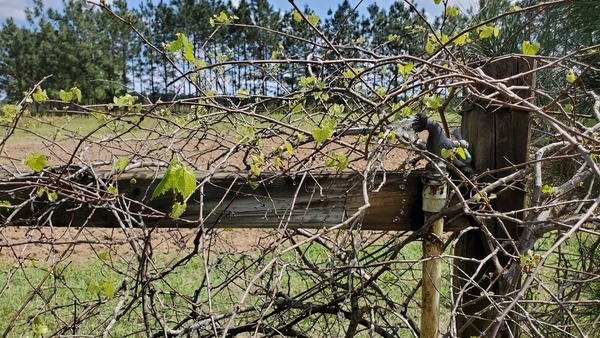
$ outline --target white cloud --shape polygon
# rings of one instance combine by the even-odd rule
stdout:
[[[26,17],[25,10],[27,8],[33,8],[34,5],[32,0],[0,0],[0,23],[11,17],[14,18],[17,24],[25,24]],[[44,10],[47,10],[48,8],[61,9],[63,8],[63,4],[62,0],[43,0]],[[114,0],[107,0],[106,3],[111,4]]]
[[[0,21],[4,22],[7,18],[12,17],[16,20],[20,21],[25,19],[25,13],[24,11],[26,7],[30,7],[33,5],[33,1],[14,0],[0,0]]]

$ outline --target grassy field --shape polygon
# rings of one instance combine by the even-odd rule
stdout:
[[[19,263],[2,263],[0,270],[0,316],[8,320],[0,322],[0,332],[4,332],[10,322],[14,327],[9,336],[44,336],[72,322],[76,316],[88,311],[87,319],[77,325],[77,334],[102,334],[120,301],[131,302],[132,310],[126,317],[120,318],[110,330],[110,336],[119,337],[130,335],[145,336],[141,302],[135,300],[134,289],[127,298],[123,287],[128,264],[101,253],[100,257],[90,257],[84,261],[63,261],[55,265],[41,261],[27,261]],[[250,297],[244,302],[245,306],[269,301],[268,295],[260,294],[261,287],[248,284],[248,280],[254,277],[261,266],[255,263],[276,259],[279,266],[290,266],[285,272],[286,276],[279,280],[279,288],[292,296],[303,294],[306,290],[317,289],[323,281],[306,266],[297,262],[300,254],[317,267],[325,272],[331,269],[332,252],[317,245],[306,245],[295,251],[280,256],[274,253],[261,257],[255,252],[240,254],[214,254],[207,266],[200,256],[193,257],[186,265],[167,275],[164,279],[151,282],[156,298],[162,304],[154,306],[161,309],[165,320],[171,324],[192,310],[190,300],[194,298],[205,312],[210,307],[212,313],[224,313],[236,307],[247,288],[252,291]],[[392,268],[381,277],[379,282],[391,299],[401,302],[410,294],[420,277],[420,264],[415,263],[420,257],[420,243],[415,242],[408,245],[401,253],[401,262],[391,264]],[[147,275],[152,275],[165,270],[176,257],[155,256]],[[377,246],[370,246],[361,253],[366,257],[382,248]],[[330,290],[321,295],[310,299],[314,302],[327,301]],[[139,266],[133,269],[129,278],[130,288],[134,283]],[[418,308],[413,301],[409,313],[418,319]],[[334,317],[322,319],[321,325],[329,326],[336,321]],[[314,323],[309,319],[299,324],[315,330]],[[259,284],[274,277],[269,274],[257,280]],[[447,301],[449,287],[445,281],[443,296]],[[27,297],[34,298],[24,308],[19,309]],[[240,271],[233,280],[230,272]],[[347,278],[342,278],[338,282],[347,283]],[[448,275],[447,264],[443,274]],[[415,303],[421,297],[416,294]],[[153,323],[155,328],[159,327],[158,323]]]

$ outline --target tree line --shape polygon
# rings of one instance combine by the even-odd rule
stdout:
[[[558,2],[552,6],[542,5],[536,10],[536,1],[481,0],[476,10],[463,12],[443,1],[444,11],[441,16],[428,21],[424,11],[411,3],[398,0],[386,8],[371,3],[361,14],[346,0],[329,10],[325,17],[319,18],[309,7],[280,11],[266,0],[241,0],[237,6],[222,0],[185,0],[157,1],[146,0],[133,9],[123,0],[94,5],[82,0],[63,0],[62,10],[47,9],[41,0],[34,0],[34,5],[26,10],[27,26],[20,26],[12,19],[7,19],[0,28],[0,93],[8,103],[20,99],[24,92],[44,77],[52,75],[44,84],[51,97],[58,97],[58,91],[77,87],[83,94],[83,103],[92,104],[112,102],[114,97],[126,93],[136,93],[152,102],[202,94],[238,95],[279,95],[296,91],[303,87],[302,78],[310,71],[317,73],[315,78],[340,77],[344,70],[325,68],[307,69],[305,61],[309,57],[316,61],[340,58],[331,52],[330,43],[346,58],[376,58],[399,55],[424,56],[446,39],[464,40],[457,53],[465,62],[510,53],[521,53],[522,41],[535,42],[541,55],[560,55],[584,46],[594,46],[599,35],[596,23],[598,5],[582,2]],[[185,39],[196,62],[192,63],[168,47],[182,35]],[[391,88],[397,84],[395,74],[382,72],[380,76],[369,79],[377,87]],[[587,69],[582,79],[595,88],[598,83],[596,69]],[[258,60],[282,60],[268,70]],[[186,81],[175,81],[191,69],[206,69],[202,72],[190,73]],[[590,47],[587,61],[595,64],[596,50]],[[552,86],[556,80],[550,73],[546,85]],[[519,13],[519,8],[533,5],[533,9]],[[468,33],[456,37],[467,28]],[[516,14],[502,15],[508,11]],[[311,29],[309,22],[318,29]]]
[[[423,32],[419,27],[421,13],[414,12],[401,1],[397,1],[388,8],[382,8],[375,4],[370,5],[365,14],[359,14],[347,0],[342,2],[321,19],[306,6],[301,13],[311,19],[325,36],[317,36],[293,9],[283,12],[275,8],[266,0],[241,0],[237,6],[221,0],[173,0],[169,2],[147,0],[135,8],[130,8],[126,1],[118,0],[109,5],[102,4],[124,20],[115,20],[111,14],[83,0],[64,0],[62,10],[47,9],[41,0],[35,0],[33,7],[26,9],[27,26],[20,26],[11,17],[4,22],[0,30],[0,92],[4,93],[6,102],[22,98],[23,92],[45,76],[52,75],[44,84],[50,95],[76,86],[83,94],[84,103],[110,103],[114,96],[129,92],[138,92],[152,101],[194,94],[189,86],[181,88],[172,83],[178,75],[163,52],[182,33],[193,47],[194,57],[209,65],[244,60],[266,60],[276,58],[291,60],[304,60],[312,53],[316,56],[325,39],[335,44],[357,47],[355,51],[372,50],[382,54],[419,53]],[[265,72],[258,66],[226,66],[214,68],[204,76],[208,91],[235,93],[241,89],[260,94],[295,90],[301,86],[297,79],[306,72],[306,67],[283,63],[277,78],[264,81]],[[184,72],[192,65],[182,62],[178,64]],[[138,37],[132,27],[151,44],[146,44]],[[223,18],[230,20],[227,25],[222,25]]]

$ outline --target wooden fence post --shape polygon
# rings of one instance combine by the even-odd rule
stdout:
[[[526,162],[528,157],[530,133],[529,112],[504,107],[492,106],[482,102],[474,102],[465,108],[462,118],[462,135],[470,144],[470,149],[473,159],[472,165],[476,172],[503,168],[507,169],[488,176],[485,180],[490,181],[517,171],[513,166]],[[488,298],[482,296],[487,289],[491,297],[501,297],[506,288],[502,286],[502,274],[490,260],[480,269],[479,263],[457,259],[455,263],[454,276],[455,295],[461,309],[456,319],[456,326],[459,337],[480,337],[482,333],[494,320],[496,313]],[[534,86],[535,80],[533,73],[516,76],[525,73],[534,68],[529,63],[534,61],[513,57],[489,62],[481,67],[487,75],[499,80],[514,76],[516,77],[505,82],[506,86]],[[459,257],[482,259],[492,251],[481,230],[467,232],[457,243],[455,253]],[[523,188],[525,184],[518,184],[496,195],[496,199],[490,201],[495,210],[500,212],[522,209],[525,205],[526,193]],[[513,246],[509,242],[519,237],[516,225],[506,221],[501,224],[495,220],[491,220],[484,225],[497,240],[510,254]],[[505,270],[510,262],[510,258],[498,253],[498,261]],[[520,89],[515,92],[524,99],[530,99],[532,91],[525,89]],[[478,88],[485,94],[491,94],[490,88]],[[509,336],[507,330],[501,330],[501,337]],[[508,324],[513,333],[517,326]],[[479,284],[482,288],[474,287],[474,283]],[[521,214],[513,217],[521,218]],[[496,97],[501,100],[506,98]]]
[[[444,244],[442,239],[444,223],[444,218],[440,218],[433,223],[429,231],[423,235],[423,259],[422,288],[421,338],[438,338],[439,333],[440,299],[442,260],[440,258],[443,252]],[[422,208],[425,213],[425,223],[432,216],[440,212],[447,205],[447,199],[446,166],[441,162],[437,165],[441,172],[439,174],[430,163],[423,176],[423,181],[424,185],[422,194],[423,200],[423,204]]]

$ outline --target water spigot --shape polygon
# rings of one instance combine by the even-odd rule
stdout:
[[[469,145],[467,141],[463,140],[458,130],[453,133],[457,140],[453,140],[446,136],[441,126],[434,120],[421,112],[416,115],[412,124],[412,127],[415,132],[420,132],[424,130],[428,130],[428,136],[426,144],[427,151],[439,157],[442,157],[442,149],[452,150],[461,147],[465,155],[464,161],[454,158],[453,163],[461,172],[467,176],[471,176],[473,174],[473,170],[467,164],[472,159],[467,149]]]

